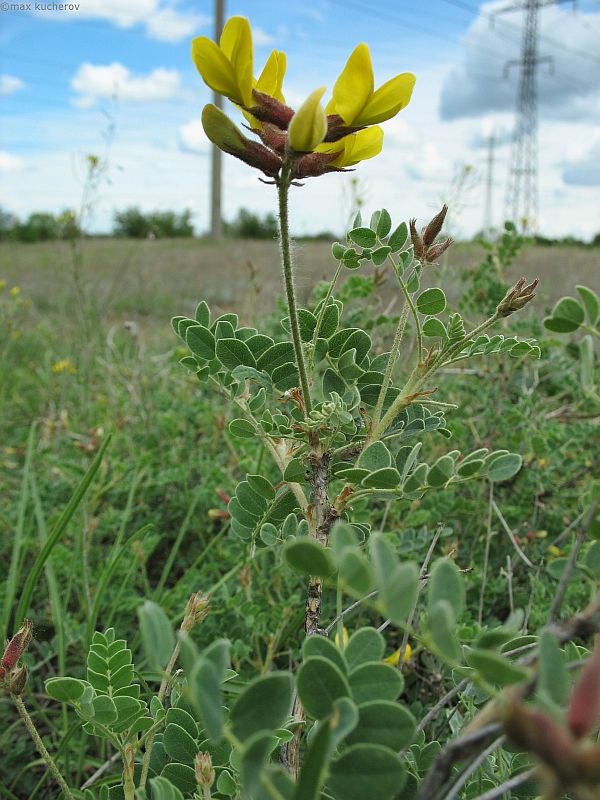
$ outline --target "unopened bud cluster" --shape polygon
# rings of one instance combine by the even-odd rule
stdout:
[[[445,203],[441,210],[419,233],[416,227],[416,219],[411,219],[409,223],[410,227],[410,234],[415,256],[421,262],[433,263],[438,260],[443,253],[453,244],[454,239],[448,236],[445,240],[435,243],[442,229],[448,209],[448,207]]]
[[[197,781],[198,785],[210,787],[214,784],[215,778],[215,772],[213,767],[211,755],[208,751],[204,752],[200,751],[196,756],[194,764],[196,781]]]
[[[507,293],[497,308],[497,312],[501,317],[506,317],[521,309],[535,297],[535,291],[540,279],[536,279],[529,284],[525,286],[525,279],[523,276]]]
[[[11,694],[17,695],[21,694],[26,684],[28,675],[26,665],[19,662],[23,654],[26,650],[32,638],[32,623],[26,619],[20,629],[6,645],[0,663],[0,678],[6,691]]]
[[[200,592],[197,592],[191,595],[186,606],[184,617],[181,626],[181,630],[185,632],[191,631],[194,626],[202,622],[208,614],[210,609],[210,594],[205,595]]]

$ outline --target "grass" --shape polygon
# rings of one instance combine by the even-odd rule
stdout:
[[[77,786],[104,760],[104,754],[79,741],[64,710],[53,718],[39,690],[44,677],[81,671],[82,653],[96,625],[124,632],[139,655],[136,609],[145,597],[160,602],[175,622],[192,591],[213,591],[213,609],[201,631],[206,642],[226,634],[232,641],[233,665],[242,671],[267,670],[273,661],[294,658],[303,609],[303,583],[290,575],[268,553],[256,558],[229,533],[223,515],[227,496],[245,473],[257,471],[261,456],[228,433],[229,408],[177,364],[182,353],[168,323],[173,314],[192,314],[197,301],[205,298],[217,313],[235,309],[246,324],[265,317],[282,290],[276,242],[233,242],[220,245],[190,240],[132,241],[102,239],[85,241],[80,279],[86,301],[82,308],[75,299],[72,255],[69,244],[0,244],[1,277],[8,285],[0,295],[0,322],[7,335],[0,340],[0,558],[2,627],[10,629],[28,612],[37,626],[30,663],[33,711],[54,751],[66,752]],[[505,569],[507,554],[513,556],[512,604],[526,608],[533,593],[532,626],[542,623],[556,584],[545,572],[548,543],[581,512],[582,482],[569,483],[583,468],[594,469],[594,419],[571,415],[578,377],[568,350],[547,340],[543,362],[487,366],[475,374],[448,376],[445,398],[462,406],[448,417],[457,448],[504,447],[523,453],[527,467],[513,484],[498,487],[493,498],[541,576],[515,558],[508,539],[494,520],[485,604],[488,621],[504,620],[510,610]],[[419,546],[442,523],[441,552],[453,552],[467,570],[483,560],[489,497],[486,485],[472,484],[396,511],[383,503],[364,512],[371,525],[397,531],[410,557],[419,558]],[[594,285],[595,251],[575,248],[527,248],[512,266],[511,277],[540,275],[541,285],[535,316],[578,283]],[[21,798],[47,797],[45,780],[29,744],[17,736],[18,724],[0,701],[0,748],[19,768],[9,773],[0,762],[0,795]],[[331,276],[335,266],[327,243],[297,243],[299,301],[304,304],[314,281]],[[387,283],[370,299],[367,317],[357,318],[383,350],[392,327],[376,321],[381,314],[398,314],[400,302]],[[475,244],[456,246],[441,278],[451,300],[461,292],[460,269],[478,263],[482,252]],[[419,666],[406,679],[418,713],[436,698]],[[573,586],[568,599],[570,609],[583,605],[590,587],[582,582]],[[470,602],[477,616],[480,586],[477,570],[468,575]],[[448,447],[433,437],[425,444],[432,459]],[[544,334],[532,319],[521,322],[523,336]],[[93,479],[81,502],[74,502],[86,474]],[[8,293],[17,284],[19,296]]]
[[[151,340],[169,336],[165,323],[174,313],[188,314],[202,297],[217,311],[236,310],[244,319],[273,307],[274,299],[282,293],[277,242],[232,241],[222,244],[187,239],[153,240],[90,239],[85,244],[83,279],[108,320],[134,319],[141,324]],[[70,245],[65,242],[51,242],[32,245],[6,242],[0,244],[2,275],[10,284],[18,284],[43,316],[61,313],[72,299],[72,258]],[[597,272],[597,250],[557,246],[526,248],[513,265],[509,277],[539,276],[541,303],[552,303],[562,295],[571,292],[575,283],[594,284]],[[295,254],[299,275],[298,280],[299,300],[304,303],[315,281],[330,278],[335,267],[329,242],[296,242]],[[477,264],[484,252],[477,244],[457,244],[449,253],[448,272]],[[150,324],[155,321],[163,327],[159,330]],[[445,280],[452,287],[452,278]]]

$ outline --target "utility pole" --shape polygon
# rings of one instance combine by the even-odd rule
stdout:
[[[210,228],[211,237],[219,241],[222,237],[222,214],[221,210],[222,200],[222,151],[213,143],[212,148],[211,171],[211,192],[210,205],[211,209]],[[215,0],[215,41],[219,41],[224,25],[224,0]],[[215,91],[213,97],[213,102],[219,109],[223,109],[223,96]]]
[[[488,138],[486,172],[486,189],[484,210],[483,231],[484,236],[489,239],[492,237],[494,229],[493,222],[493,180],[495,153],[495,136],[493,127]]]
[[[524,0],[498,10],[494,15],[523,9],[525,17],[522,39],[521,57],[507,62],[504,69],[504,77],[508,78],[511,66],[520,67],[520,77],[516,108],[516,118],[511,147],[505,206],[506,217],[522,224],[524,229],[536,230],[539,206],[538,187],[537,96],[537,67],[542,63],[549,63],[552,70],[553,64],[552,58],[538,55],[538,15],[541,8],[550,4],[554,4],[555,0]]]

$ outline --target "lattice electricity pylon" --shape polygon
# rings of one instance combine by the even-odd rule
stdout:
[[[511,147],[505,203],[505,217],[521,223],[524,229],[534,230],[537,224],[539,207],[538,184],[537,100],[537,87],[536,72],[539,65],[546,62],[553,70],[553,58],[538,55],[538,11],[544,6],[554,4],[555,0],[525,0],[495,11],[494,15],[516,10],[525,10],[525,20],[522,39],[521,58],[508,61],[504,69],[504,75],[507,79],[512,66],[520,66],[520,77],[516,108],[516,118]]]

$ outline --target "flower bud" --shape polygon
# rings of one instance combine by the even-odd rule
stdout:
[[[187,632],[191,631],[193,627],[203,621],[209,613],[210,607],[210,594],[205,595],[200,592],[196,592],[190,596],[186,608],[183,621],[181,625],[181,630]]]
[[[433,263],[454,243],[454,239],[452,237],[448,237],[447,239],[432,246],[428,248],[425,256],[425,260],[429,263]]]
[[[443,226],[448,209],[448,205],[444,204],[441,210],[428,224],[425,228],[422,234],[423,241],[426,247],[428,247],[434,243]]]
[[[327,132],[327,117],[320,101],[326,87],[320,87],[312,92],[296,112],[292,118],[288,128],[288,137],[290,148],[297,153],[311,153],[324,139]]]
[[[246,138],[239,129],[225,113],[212,104],[208,104],[204,108],[202,114],[202,124],[207,137],[220,149],[238,158],[251,166],[259,169],[269,176],[274,178],[278,173],[282,164],[281,159],[261,144],[252,141]]]
[[[22,664],[20,668],[14,670],[9,679],[8,684],[8,688],[9,692],[15,695],[21,695],[24,689],[28,678],[28,671],[26,665]]]
[[[570,700],[567,716],[568,726],[577,739],[591,733],[597,728],[600,717],[600,649],[598,645],[593,654],[583,668],[578,680],[573,689]]]
[[[197,754],[195,761],[195,775],[197,783],[201,786],[206,786],[211,787],[215,780],[215,772],[212,763],[212,759],[209,751],[203,752],[202,751]]]
[[[535,289],[539,283],[539,279],[535,279],[531,284],[525,286],[525,279],[523,276],[507,293],[498,306],[497,311],[500,316],[506,317],[521,309],[535,297]]]
[[[518,702],[512,702],[507,711],[504,718],[504,728],[507,734],[516,744],[539,758],[563,778],[570,778],[576,776],[577,770],[575,759],[576,747],[575,741],[567,730],[562,727],[549,715],[538,709],[526,706]]]
[[[425,246],[423,240],[416,227],[416,219],[409,219],[410,234],[415,256],[418,260],[422,260],[425,253]]]
[[[23,654],[31,641],[33,628],[31,620],[25,619],[21,628],[6,645],[1,661],[2,667],[9,671],[13,670],[19,659]]]

